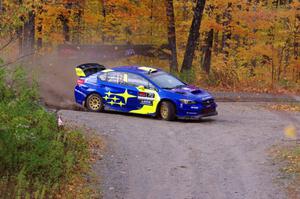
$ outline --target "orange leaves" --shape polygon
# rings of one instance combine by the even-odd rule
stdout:
[[[300,7],[300,2],[298,1],[292,1],[290,5],[293,9],[299,9]]]
[[[64,38],[62,34],[61,33],[51,32],[49,35],[52,41],[53,42],[59,44],[64,42]]]
[[[212,29],[216,30],[217,31],[221,31],[223,30],[223,26],[219,23],[218,23],[210,18],[211,17],[207,17],[203,19],[202,24],[202,28],[203,32],[205,29],[206,31]]]
[[[96,15],[92,13],[85,13],[84,18],[83,18],[85,22],[85,23],[89,24],[93,26],[95,26],[99,23],[100,19],[99,15]]]
[[[271,45],[267,45],[262,43],[261,44],[257,44],[251,48],[249,50],[249,54],[250,54],[254,57],[259,56],[263,56],[272,57],[272,47]]]
[[[271,27],[275,18],[275,16],[274,12],[264,9],[258,9],[254,11],[246,11],[248,12],[242,11],[238,11],[235,17],[235,20],[239,22],[241,25],[245,25],[246,26],[250,29],[267,29]]]

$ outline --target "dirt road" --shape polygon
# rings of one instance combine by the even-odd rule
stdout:
[[[284,127],[292,123],[300,129],[300,113],[282,113],[269,111],[254,103],[219,103],[219,116],[198,122],[184,121],[168,122],[146,117],[109,113],[94,113],[67,111],[59,111],[64,120],[78,124],[83,124],[93,129],[106,138],[109,146],[108,151],[103,160],[95,165],[96,172],[102,176],[104,198],[149,199],[274,199],[281,199],[285,198],[284,192],[274,182],[278,174],[278,168],[272,164],[267,151],[272,145],[282,141]]]

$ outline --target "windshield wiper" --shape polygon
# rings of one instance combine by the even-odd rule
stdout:
[[[180,88],[181,88],[185,86],[186,85],[178,85],[174,87],[171,89]]]
[[[166,89],[169,90],[173,89],[180,88],[184,87],[186,85],[178,85],[174,87],[162,87],[162,89]]]

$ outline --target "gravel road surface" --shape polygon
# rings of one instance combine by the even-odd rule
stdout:
[[[294,124],[299,130],[300,126],[300,113],[285,113],[266,110],[256,103],[219,103],[219,116],[201,121],[184,121],[168,122],[152,118],[114,113],[94,113],[70,111],[59,111],[64,120],[72,123],[83,124],[93,129],[106,139],[108,147],[107,152],[103,159],[94,166],[95,170],[101,177],[102,183],[101,187],[105,199],[116,199],[120,198],[131,199],[278,199],[286,198],[283,191],[275,182],[279,174],[277,166],[273,165],[267,151],[273,144],[280,143],[284,139],[283,128],[290,124]]]

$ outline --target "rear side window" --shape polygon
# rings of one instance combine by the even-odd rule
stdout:
[[[148,89],[152,89],[155,90],[155,88],[149,81],[142,77],[138,75],[132,73],[118,72],[114,71],[112,72],[108,72],[100,74],[98,77],[101,81],[105,81],[110,83],[121,84],[136,87],[143,86]]]

